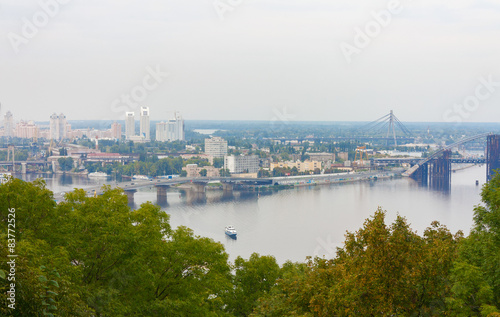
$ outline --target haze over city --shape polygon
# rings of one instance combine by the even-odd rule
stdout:
[[[500,41],[500,4],[496,1],[368,1],[329,1],[319,0],[297,1],[272,0],[259,2],[250,0],[234,1],[111,1],[30,1],[4,0],[0,6],[0,99],[3,114],[9,109],[16,119],[48,121],[50,114],[63,112],[70,120],[95,119],[123,120],[125,111],[139,110],[139,106],[151,107],[151,120],[165,120],[172,111],[181,111],[185,120],[271,120],[279,116],[298,121],[372,121],[394,109],[401,121],[496,122],[500,116]]]

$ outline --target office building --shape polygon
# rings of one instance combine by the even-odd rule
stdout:
[[[135,135],[135,113],[133,112],[126,112],[126,134],[126,138],[129,139]]]
[[[146,140],[150,140],[150,124],[149,107],[141,107],[140,112],[140,136],[144,138]]]
[[[209,139],[205,139],[205,154],[209,155],[215,158],[222,158],[227,155],[228,146],[227,141],[219,137],[213,137]]]
[[[224,156],[224,168],[229,170],[232,173],[255,173],[259,171],[259,157],[255,155],[245,156],[241,155],[237,156],[231,155],[233,156]]]

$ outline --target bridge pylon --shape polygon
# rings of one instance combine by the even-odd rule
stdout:
[[[500,135],[489,135],[487,138],[487,151],[486,155],[487,173],[487,180],[489,181],[494,175],[496,170],[500,168]]]
[[[15,149],[14,145],[8,145],[7,160],[7,161],[11,161],[9,160],[12,159],[12,171],[15,172],[16,172],[15,165]]]
[[[451,150],[445,150],[441,157],[437,158],[432,161],[432,170],[430,174],[430,184],[432,188],[439,190],[449,190],[451,186]]]

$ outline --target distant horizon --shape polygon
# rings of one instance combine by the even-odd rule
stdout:
[[[232,1],[222,10],[207,0],[177,1],[148,0],[144,1],[95,0],[51,1],[49,6],[43,1],[2,0],[0,14],[0,70],[0,101],[3,111],[10,110],[16,119],[44,121],[52,112],[63,113],[69,118],[121,120],[127,111],[138,111],[141,105],[149,107],[152,119],[167,117],[169,112],[179,111],[186,120],[319,121],[370,122],[392,110],[404,122],[496,122],[500,117],[500,5],[499,0],[455,0],[445,4],[430,0],[368,0],[350,1],[300,0]]]
[[[308,123],[368,123],[373,122],[376,120],[368,121],[322,121],[317,120],[301,121],[296,121],[298,120],[284,122],[265,120],[240,120],[236,119],[232,120],[220,120],[216,119],[212,120],[194,119],[182,119],[186,122],[208,122],[212,123],[219,122],[228,122],[269,123],[275,123],[281,125],[293,124]],[[500,125],[500,121],[470,122],[463,122],[459,123],[438,121],[407,121],[401,120],[401,122],[406,123],[416,124],[423,123],[421,124],[431,123],[440,124],[455,125],[460,126],[458,125],[485,124],[496,124]],[[89,119],[73,120],[67,119],[67,123],[76,122],[95,121],[118,122],[125,122],[124,119],[113,120],[115,119]],[[50,121],[29,120],[38,123],[45,123],[49,124]],[[156,120],[150,119],[150,122],[161,122],[169,119]],[[137,119],[136,123],[140,121]]]

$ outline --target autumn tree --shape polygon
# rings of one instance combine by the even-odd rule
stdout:
[[[299,315],[329,316],[438,315],[445,310],[445,299],[449,292],[449,282],[448,278],[460,234],[453,236],[447,229],[436,222],[427,229],[422,237],[413,232],[403,217],[398,216],[392,225],[385,225],[385,212],[379,209],[372,218],[366,220],[364,227],[355,232],[347,232],[344,248],[339,248],[334,259],[317,258],[309,260],[306,267],[288,264],[288,271],[278,283],[270,298],[259,300],[259,304],[254,313],[259,316],[277,316],[285,312],[283,307],[288,307],[289,311]],[[271,315],[267,309],[271,309]]]

